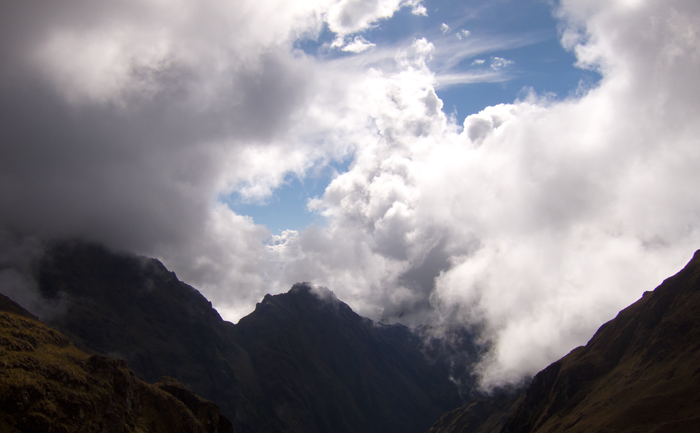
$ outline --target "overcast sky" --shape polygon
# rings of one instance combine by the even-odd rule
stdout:
[[[78,237],[157,258],[210,299],[226,319],[235,321],[251,311],[264,294],[285,292],[298,280],[327,286],[362,315],[387,322],[480,324],[495,348],[480,368],[484,385],[513,381],[536,372],[590,338],[599,325],[681,268],[700,245],[700,4],[695,0],[430,1],[412,0],[126,0],[99,2],[86,0],[10,1],[0,5],[0,227],[5,248],[15,239]]]

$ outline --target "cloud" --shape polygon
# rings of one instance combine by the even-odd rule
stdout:
[[[420,2],[244,1],[234,5],[213,1],[195,2],[184,0],[170,3],[118,1],[100,5],[85,1],[58,1],[39,9],[20,2],[5,6],[0,21],[0,53],[5,60],[0,68],[0,113],[3,119],[0,153],[0,227],[21,239],[75,237],[103,243],[110,247],[158,257],[235,318],[248,311],[260,295],[278,286],[278,256],[265,245],[272,238],[265,228],[217,203],[219,198],[235,191],[244,201],[262,201],[291,174],[303,177],[308,170],[349,156],[356,133],[328,122],[342,122],[342,113],[332,106],[336,90],[318,81],[319,62],[293,48],[297,40],[317,37],[326,23],[335,29],[358,31],[388,17],[400,6],[420,7]],[[358,35],[348,47],[358,52],[371,44]],[[332,129],[347,131],[347,137],[332,138]],[[346,72],[331,81],[338,85]]]
[[[380,20],[389,18],[393,15],[395,11],[405,6],[411,6],[413,14],[420,15],[425,14],[425,9],[421,4],[420,0],[341,0],[329,8],[327,18],[329,28],[332,32],[343,35],[360,32],[370,27]]]
[[[475,72],[457,73],[436,75],[435,89],[438,89],[459,84],[467,84],[485,82],[500,82],[507,81],[511,77],[498,72],[486,71],[488,72]]]
[[[428,16],[426,7],[419,2],[415,2],[412,7],[412,14],[419,16]]]
[[[376,45],[368,41],[361,36],[356,36],[354,39],[343,47],[342,50],[347,52],[360,53],[365,51],[376,46]]]
[[[687,1],[646,2],[566,0],[556,11],[564,45],[576,54],[579,66],[600,71],[602,79],[596,87],[562,102],[533,94],[512,103],[486,108],[457,125],[444,113],[435,88],[460,83],[503,80],[508,60],[496,56],[481,75],[454,69],[462,62],[543,40],[538,33],[498,38],[437,36],[388,47],[379,46],[355,56],[312,58],[295,49],[296,40],[318,36],[326,24],[343,41],[391,16],[400,6],[420,10],[420,2],[355,0],[306,2],[254,1],[235,4],[184,1],[176,2],[53,2],[40,9],[16,2],[6,6],[0,20],[0,115],[3,120],[0,153],[0,226],[10,237],[2,251],[30,251],[19,247],[30,239],[74,236],[157,257],[210,298],[226,317],[234,320],[249,311],[262,294],[285,291],[298,280],[327,286],[360,313],[388,321],[477,324],[494,347],[479,369],[485,387],[534,373],[591,336],[598,325],[679,268],[700,243],[698,126],[699,6]],[[322,196],[310,201],[308,208],[325,216],[324,224],[276,236],[217,201],[232,191],[249,201],[263,200],[291,174],[301,177],[326,163],[351,159],[349,170],[335,177]],[[8,263],[0,279],[4,286],[28,284],[6,269],[23,267],[21,260]]]
[[[430,39],[436,48],[434,63],[433,67],[437,72],[450,71],[458,67],[459,64],[465,60],[497,51],[501,51],[514,49],[535,44],[546,39],[544,35],[540,33],[527,33],[513,36],[470,36],[469,38],[461,40],[457,38],[446,36],[437,36]]]
[[[492,57],[491,60],[491,65],[490,65],[492,69],[497,70],[507,67],[515,63],[511,60],[506,59],[499,57]]]
[[[458,40],[462,40],[462,39],[470,36],[470,31],[466,30],[461,30],[455,34],[455,36]]]
[[[553,101],[534,94],[513,103],[494,106],[466,118],[461,131],[446,118],[434,93],[435,77],[426,60],[440,51],[417,43],[410,55],[396,57],[399,69],[391,74],[378,72],[354,83],[353,92],[370,107],[371,128],[358,147],[350,171],[337,177],[310,207],[327,217],[329,226],[310,228],[285,245],[283,278],[313,281],[331,287],[340,298],[371,317],[415,323],[426,321],[479,324],[494,348],[478,369],[485,387],[518,380],[537,371],[589,338],[600,324],[680,268],[700,243],[700,208],[693,186],[698,184],[697,118],[699,89],[694,74],[700,64],[698,45],[698,7],[687,2],[643,3],[632,9],[617,3],[569,2],[560,9],[565,44],[578,55],[580,65],[602,71],[601,84],[576,99]],[[508,60],[494,57],[491,64],[507,66]]]
[[[60,297],[54,300],[48,301],[40,297],[37,290],[37,283],[34,278],[34,269],[44,252],[44,245],[42,241],[34,237],[23,237],[17,236],[5,230],[0,230],[0,292],[16,302],[42,320],[48,320],[66,312],[67,300]]]
[[[447,34],[447,33],[451,32],[450,26],[445,23],[442,23],[440,29],[443,34]]]
[[[63,238],[77,237],[144,254],[159,255],[177,267],[188,257],[199,264],[182,265],[183,273],[207,288],[211,281],[201,270],[227,239],[245,243],[229,250],[242,256],[222,255],[220,264],[210,266],[211,276],[220,277],[218,288],[265,272],[264,241],[268,236],[266,229],[228,213],[215,202],[219,195],[236,189],[250,199],[260,198],[282,183],[287,172],[304,172],[320,154],[311,145],[304,147],[284,138],[297,113],[305,106],[313,79],[313,60],[292,51],[291,44],[299,36],[320,31],[325,3],[251,2],[255,7],[208,2],[114,2],[107,4],[59,1],[39,10],[21,2],[2,7],[0,52],[5,60],[0,68],[0,111],[3,121],[0,151],[0,227],[19,237]],[[256,294],[266,290],[268,283],[257,277],[249,282]],[[238,265],[252,260],[263,269],[259,272]],[[228,292],[211,291],[215,301],[227,298]],[[241,232],[237,237],[223,228],[227,223]],[[223,262],[233,271],[220,271]],[[258,250],[258,260],[247,256]]]

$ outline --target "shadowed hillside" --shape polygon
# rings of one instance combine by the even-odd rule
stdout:
[[[123,362],[100,355],[88,355],[72,345],[69,340],[58,332],[37,321],[6,297],[0,295],[0,334],[0,431],[8,433],[17,432],[66,432],[107,433],[147,431],[154,433],[233,433],[231,422],[220,414],[217,406],[200,398],[173,379],[164,378],[155,385],[149,385],[136,378]]]

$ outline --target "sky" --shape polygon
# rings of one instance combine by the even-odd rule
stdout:
[[[694,0],[431,1],[427,0],[167,0],[121,0],[110,2],[59,0],[48,3],[9,1],[0,6],[0,273],[0,288],[30,290],[32,282],[19,275],[31,267],[22,259],[47,239],[78,238],[157,258],[210,299],[225,319],[235,321],[250,312],[265,293],[283,293],[300,280],[328,287],[357,312],[376,320],[414,324],[478,326],[492,349],[477,368],[484,387],[513,382],[533,374],[588,340],[601,324],[682,267],[700,245],[700,121],[700,4]]]

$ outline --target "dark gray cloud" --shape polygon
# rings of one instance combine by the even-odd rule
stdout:
[[[11,2],[1,19],[3,64],[0,85],[0,208],[0,225],[18,233],[45,236],[81,236],[121,248],[147,250],[159,242],[178,243],[202,229],[223,176],[226,158],[236,160],[236,149],[249,141],[264,146],[287,128],[291,116],[304,100],[307,84],[311,78],[303,59],[295,58],[282,47],[258,45],[255,61],[222,65],[226,69],[211,77],[206,56],[188,62],[182,59],[166,60],[174,54],[166,52],[158,62],[128,65],[120,87],[114,89],[107,76],[104,83],[90,83],[93,58],[85,65],[70,65],[84,59],[82,54],[50,59],[50,65],[37,57],[44,46],[68,31],[87,38],[98,37],[100,25],[108,27],[110,22],[142,27],[126,37],[116,31],[117,48],[111,42],[71,40],[68,48],[83,49],[96,56],[100,51],[121,50],[124,54],[105,69],[122,67],[119,63],[153,41],[144,39],[160,21],[138,16],[142,8],[130,3],[97,6],[92,2],[56,2],[43,9],[24,2]],[[42,65],[59,69],[65,65],[72,73],[85,75],[85,89],[80,76],[68,81],[55,80],[60,73],[39,69]],[[102,44],[91,52],[90,44]],[[79,95],[77,100],[66,95]]]
[[[312,37],[321,30],[325,13],[334,2],[281,2],[276,0],[229,4],[216,1],[163,3],[158,1],[133,2],[128,0],[103,3],[74,0],[61,0],[40,6],[31,2],[4,3],[0,15],[0,164],[0,228],[22,239],[76,237],[143,254],[156,255],[238,318],[270,287],[278,290],[277,257],[266,248],[267,230],[217,202],[218,197],[237,190],[246,198],[259,199],[281,184],[289,171],[301,175],[316,162],[347,154],[347,145],[321,139],[310,111],[324,112],[310,106],[319,93],[316,61],[292,48],[298,37]],[[360,31],[375,20],[392,14],[398,2],[375,2],[382,14],[365,19],[354,27]]]

